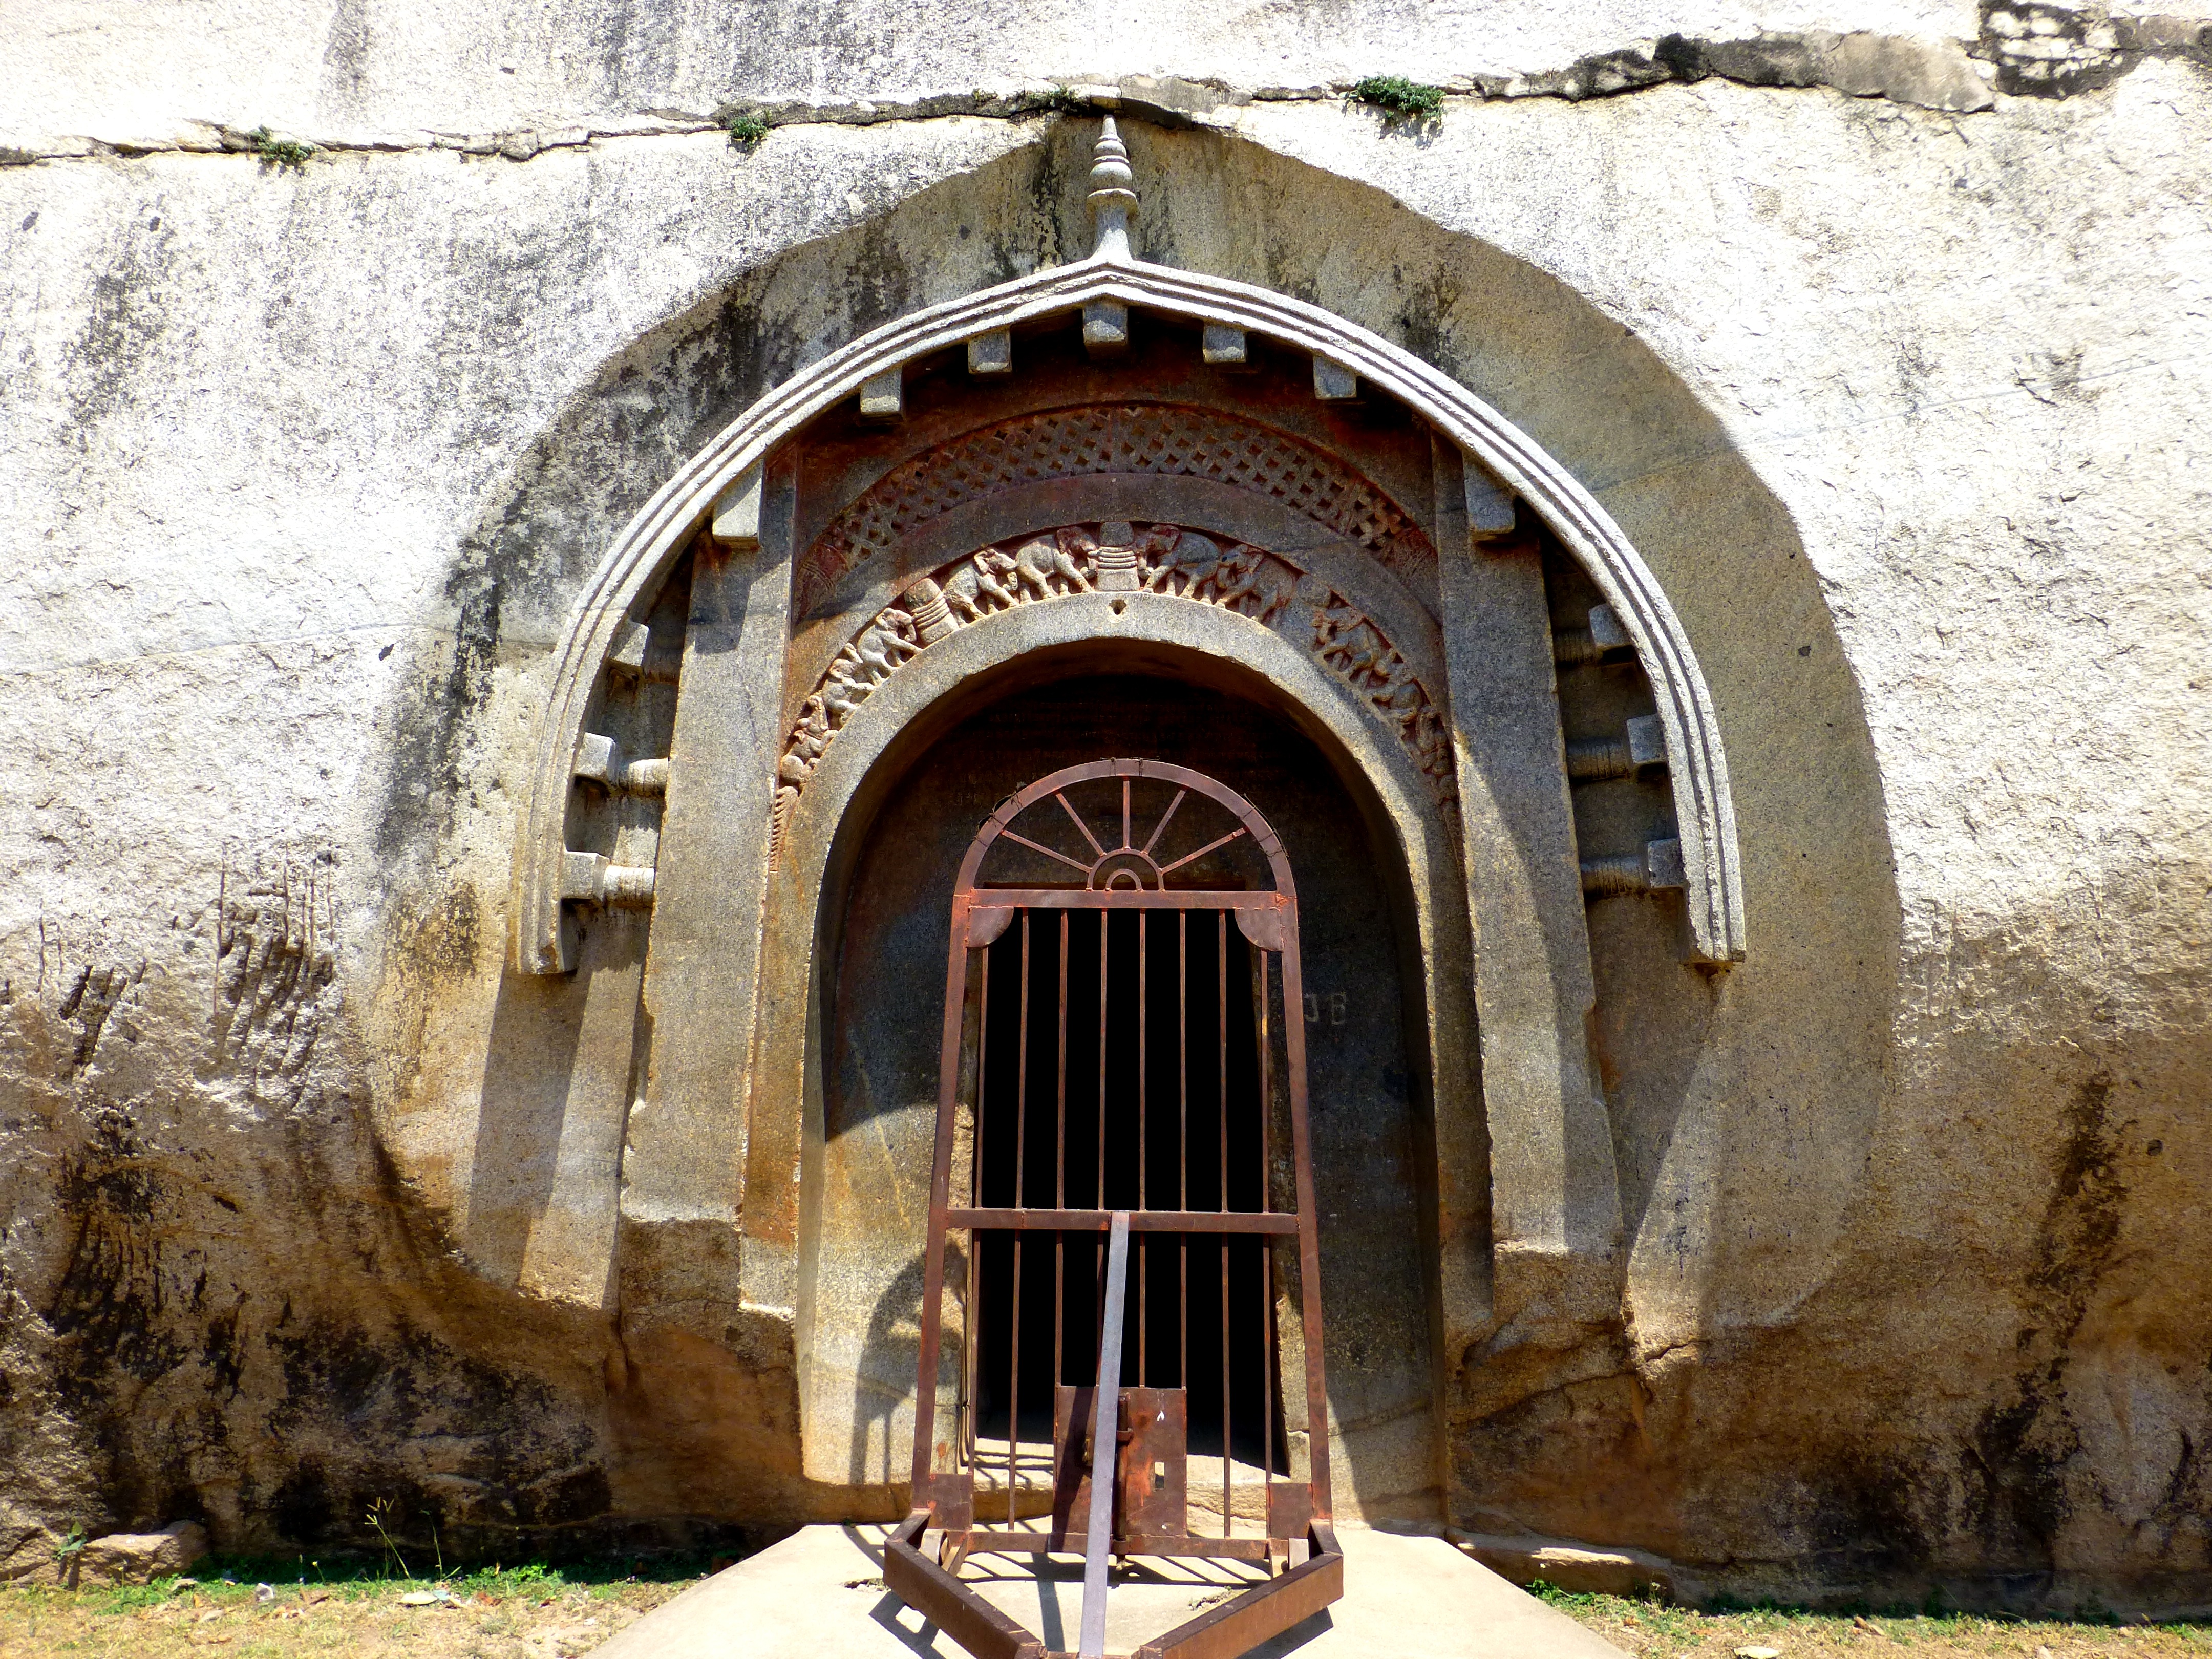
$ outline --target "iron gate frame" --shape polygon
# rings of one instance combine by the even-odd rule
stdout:
[[[1046,1532],[1012,1530],[1020,1426],[1011,1399],[1007,1422],[1009,1530],[978,1528],[975,1516],[974,1389],[964,1386],[958,1407],[969,1442],[968,1468],[938,1471],[933,1456],[948,1234],[967,1232],[971,1274],[985,1233],[1048,1234],[1108,1233],[1117,1260],[1129,1232],[1222,1239],[1224,1333],[1228,1316],[1228,1241],[1239,1236],[1297,1240],[1307,1421],[1307,1481],[1273,1479],[1273,1364],[1280,1353],[1271,1267],[1264,1272],[1267,1418],[1262,1468],[1266,1500],[1262,1536],[1235,1536],[1226,1336],[1224,1342],[1223,1535],[1097,1534],[1097,1516],[1110,1513],[1101,1455],[1109,1402],[1096,1389],[1092,1515],[1080,1537],[1087,1564],[1084,1653],[1103,1651],[1092,1628],[1091,1580],[1098,1584],[1097,1628],[1103,1637],[1104,1556],[1169,1555],[1265,1563],[1269,1575],[1232,1599],[1146,1643],[1132,1659],[1230,1659],[1341,1598],[1343,1557],[1334,1535],[1313,1172],[1309,1122],[1296,890],[1288,860],[1273,829],[1242,794],[1194,769],[1151,759],[1106,759],[1060,769],[1008,796],[978,830],[962,861],[953,893],[921,1319],[911,1507],[884,1547],[885,1585],[980,1659],[1068,1659],[986,1601],[957,1575],[967,1555],[1073,1553],[1079,1536],[1063,1523]],[[1101,912],[1102,939],[1115,912],[1218,912],[1225,1016],[1225,930],[1230,916],[1254,951],[1263,1161],[1272,1104],[1267,1021],[1268,959],[1279,958],[1296,1208],[1273,1210],[1273,1178],[1262,1178],[1259,1212],[1228,1209],[1225,1165],[1221,1210],[1068,1208],[1017,1205],[981,1208],[979,1185],[964,1208],[951,1205],[951,1165],[969,1054],[981,1071],[981,1033],[969,1044],[969,955],[991,946],[1024,911],[1062,914],[1061,1014],[1066,1018],[1066,920],[1076,910]],[[1165,876],[1247,835],[1268,862],[1273,889],[1167,887]],[[978,887],[983,859],[1004,837],[1085,872],[1083,887]],[[1195,792],[1227,810],[1238,828],[1166,867],[1149,856],[1187,796]],[[1055,796],[1098,857],[1090,866],[1012,831],[1022,812]],[[1068,787],[1104,779],[1122,782],[1122,846],[1104,848],[1064,794]],[[1133,844],[1131,787],[1139,780],[1171,785],[1178,793],[1141,848]],[[1101,1373],[1118,1396],[1121,1276],[1104,1274]],[[1152,865],[1160,884],[1149,890],[1126,864],[1094,885],[1112,860],[1133,854]],[[977,1343],[971,1291],[963,1322],[963,1383]],[[919,1546],[929,1529],[942,1534],[942,1560],[932,1560]],[[1289,1543],[1302,1534],[1309,1559],[1291,1567]],[[1222,1027],[1225,1113],[1227,1028]],[[1055,1310],[1066,1282],[1055,1279]]]

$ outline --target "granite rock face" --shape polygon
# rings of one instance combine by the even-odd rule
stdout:
[[[157,1577],[182,1574],[210,1552],[207,1529],[198,1522],[179,1522],[153,1532],[112,1534],[81,1543],[75,1548],[43,1549],[37,1539],[18,1546],[0,1571],[8,1582],[69,1588],[149,1583]]]
[[[623,1544],[895,1510],[896,1470],[822,1466],[814,1322],[858,1312],[715,1264],[752,1248],[732,1230],[628,1208],[616,1282],[538,1271],[586,981],[519,973],[507,949],[515,826],[556,640],[587,579],[631,514],[750,403],[878,324],[1085,254],[1085,97],[1124,106],[1144,258],[1287,292],[1376,331],[1480,393],[1580,481],[1643,553],[1698,651],[1738,792],[1750,951],[1724,972],[1684,965],[1641,898],[1592,903],[1593,1047],[1608,1110],[1622,1227],[1617,1299],[1600,1317],[1510,1319],[1436,1359],[1432,1514],[1504,1560],[1588,1555],[1704,1592],[2171,1608],[2212,1605],[2212,1245],[2200,1224],[2212,986],[2206,386],[2212,345],[2212,110],[2201,17],[2040,7],[1363,7],[1197,21],[1155,8],[1097,34],[1091,13],[700,9],[680,18],[604,0],[540,13],[344,5],[285,15],[6,7],[18,55],[0,109],[0,1575],[51,1561],[57,1540],[198,1517],[222,1548],[345,1541],[380,1500],[399,1534],[492,1553]],[[1342,98],[1361,76],[1401,73],[1455,94],[1417,126]],[[716,120],[759,107],[778,125],[736,145]]]
[[[156,1532],[143,1534],[114,1534],[89,1542],[79,1559],[79,1582],[89,1583],[143,1584],[160,1576],[182,1574],[210,1551],[206,1529],[195,1522],[174,1522]]]

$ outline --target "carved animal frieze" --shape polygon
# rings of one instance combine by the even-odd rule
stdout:
[[[876,614],[839,651],[804,702],[780,757],[770,862],[779,862],[799,795],[826,751],[856,710],[906,662],[951,635],[999,612],[1085,592],[1142,593],[1229,610],[1267,626],[1303,649],[1394,729],[1424,774],[1447,817],[1455,812],[1456,781],[1450,747],[1437,702],[1375,619],[1327,581],[1279,554],[1169,524],[1072,526],[981,549],[915,580],[899,599]]]

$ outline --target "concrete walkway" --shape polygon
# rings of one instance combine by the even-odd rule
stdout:
[[[963,1659],[963,1650],[882,1588],[879,1528],[815,1526],[703,1582],[647,1615],[594,1651],[593,1659]],[[1618,1650],[1438,1540],[1339,1528],[1346,1559],[1346,1596],[1333,1607],[1251,1652],[1254,1659],[1621,1659]],[[1109,1603],[1109,1651],[1123,1655],[1233,1589],[1233,1571],[1210,1564],[1146,1561],[1117,1576]],[[963,1576],[1054,1648],[1072,1650],[1079,1620],[1080,1561],[1053,1561],[1042,1579],[1010,1559],[975,1559]]]

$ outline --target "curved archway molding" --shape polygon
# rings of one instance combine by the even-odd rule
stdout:
[[[1204,672],[1277,709],[1332,753],[1375,806],[1378,839],[1401,860],[1410,889],[1419,981],[1406,987],[1426,1029],[1437,1161],[1438,1295],[1454,1352],[1479,1338],[1492,1322],[1490,1211],[1493,1176],[1482,1130],[1484,1061],[1479,1059],[1474,954],[1457,836],[1419,769],[1376,709],[1289,640],[1251,617],[1161,595],[1079,594],[987,617],[915,659],[856,710],[800,797],[790,842],[796,854],[769,873],[750,1118],[742,1188],[732,1205],[744,1216],[740,1277],[747,1303],[791,1307],[802,1365],[799,1421],[807,1473],[814,1479],[839,1479],[852,1441],[856,1353],[822,1282],[830,1267],[817,1260],[825,1107],[823,1064],[842,890],[873,807],[910,759],[968,712],[1007,692],[1015,676],[1078,672],[1104,648],[1122,669],[1138,662],[1171,679]],[[1510,1204],[1529,1216],[1553,1200],[1517,1162],[1502,1174]],[[1610,1152],[1601,1170],[1583,1176],[1612,1194]]]
[[[734,553],[757,550],[775,452],[814,418],[848,397],[897,398],[897,376],[908,362],[1050,316],[1081,310],[1088,343],[1104,351],[1125,337],[1127,307],[1144,307],[1206,326],[1226,343],[1252,333],[1314,356],[1317,382],[1364,383],[1407,404],[1465,458],[1468,505],[1459,546],[1440,549],[1448,565],[1473,556],[1481,538],[1511,528],[1513,501],[1526,504],[1588,572],[1618,618],[1649,674],[1665,733],[1693,955],[1722,966],[1745,956],[1742,875],[1726,763],[1711,694],[1683,626],[1657,580],[1608,514],[1571,474],[1484,400],[1409,352],[1316,306],[1247,283],[1133,260],[1125,231],[1128,196],[1103,160],[1093,176],[1101,234],[1092,256],[900,318],[848,344],[761,398],[660,488],[625,527],[579,596],[560,645],[539,727],[529,793],[520,824],[512,907],[515,964],[528,973],[561,972],[574,964],[563,933],[563,896],[649,896],[650,872],[609,883],[605,870],[580,870],[565,844],[569,793],[586,752],[603,671],[635,647],[641,614],[702,520]],[[788,563],[777,617],[788,608]]]

